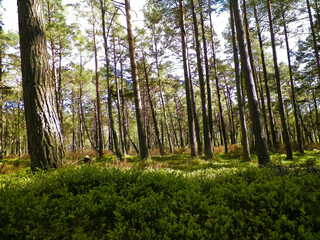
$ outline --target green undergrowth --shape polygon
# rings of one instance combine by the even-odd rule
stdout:
[[[282,165],[268,168],[260,168],[253,164],[237,162],[227,167],[228,160],[222,159],[210,162],[212,165],[221,163],[221,168],[207,167],[200,169],[175,170],[171,168],[156,169],[151,166],[167,160],[163,159],[149,159],[145,166],[132,169],[105,167],[106,159],[101,159],[92,165],[72,166],[46,173],[40,172],[33,175],[23,172],[0,177],[0,239],[316,239],[320,234],[320,178],[317,155],[315,154],[313,160],[306,160],[297,167],[292,167],[292,163],[288,163],[279,154],[274,161],[282,161]],[[198,161],[198,165],[204,164],[202,159],[189,160],[186,157],[185,161]],[[170,161],[179,161],[172,157]]]

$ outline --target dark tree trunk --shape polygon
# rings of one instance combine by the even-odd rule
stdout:
[[[140,156],[141,160],[146,160],[149,156],[149,152],[148,152],[146,135],[142,120],[141,111],[141,103],[139,85],[138,81],[137,66],[135,56],[135,44],[134,37],[132,31],[131,20],[130,9],[130,5],[129,0],[125,0],[126,19],[127,23],[128,40],[130,57],[131,66],[131,70],[133,85],[134,96],[135,102],[135,107],[137,126],[138,132],[138,136],[140,152]]]
[[[37,168],[44,169],[55,168],[63,163],[64,156],[63,141],[61,133],[60,124],[56,107],[55,95],[53,83],[50,79],[50,71],[49,67],[43,13],[42,0],[18,0],[19,33],[20,37],[21,61],[25,112],[28,138],[28,143],[31,160],[31,170],[36,172]]]
[[[159,84],[159,90],[161,103],[165,124],[167,135],[167,137],[169,145],[170,153],[173,153],[173,148],[171,139],[171,135],[169,127],[168,119],[166,111],[165,98],[164,100],[162,81],[160,75],[160,68],[158,60],[158,50],[157,43],[155,40],[155,54],[157,73]]]
[[[181,122],[180,111],[179,105],[178,104],[177,97],[175,96],[176,112],[177,119],[178,121],[180,136],[180,146],[181,148],[184,147],[183,130]]]
[[[98,151],[99,157],[103,157],[103,150],[104,146],[103,141],[102,120],[101,108],[100,91],[99,75],[98,68],[98,54],[96,37],[97,33],[96,28],[96,22],[94,12],[93,0],[91,0],[90,5],[91,3],[91,13],[93,18],[92,23],[93,46],[94,56],[95,70],[94,68],[95,74],[95,81],[96,101],[96,134],[97,134],[96,138],[97,142],[96,147]]]
[[[276,49],[275,40],[272,17],[270,0],[267,0],[267,4],[269,23],[271,39],[273,54],[274,67],[275,71],[275,76],[277,85],[278,101],[278,105],[281,122],[282,128],[282,133],[283,139],[286,149],[287,159],[293,159],[293,157],[291,145],[286,121],[283,103],[282,92],[281,88],[280,75],[277,58],[277,53]]]
[[[184,72],[185,88],[186,94],[187,110],[189,139],[191,154],[192,157],[196,156],[195,143],[194,136],[194,129],[193,112],[192,107],[190,81],[188,73],[188,66],[187,53],[186,40],[186,36],[184,20],[184,9],[183,0],[179,0],[179,16],[181,40],[182,46],[183,64]]]
[[[255,138],[255,145],[258,156],[258,160],[260,165],[265,165],[270,163],[270,159],[268,151],[265,137],[263,131],[259,109],[251,70],[250,65],[248,61],[248,54],[246,45],[241,15],[238,0],[231,0],[232,7],[234,15],[234,19],[236,24],[237,33],[237,37],[240,51],[241,61],[242,70],[245,82],[246,90],[251,118],[254,136]]]
[[[108,35],[110,30],[110,26],[109,26],[108,30],[108,34],[106,30],[105,13],[105,8],[104,4],[102,0],[100,0],[100,6],[102,21],[102,29],[104,44],[105,55],[106,61],[106,70],[107,86],[108,98],[107,102],[109,118],[110,128],[113,140],[114,147],[116,154],[117,158],[121,160],[122,159],[122,155],[120,149],[114,121],[113,111],[112,104],[112,98],[110,82],[110,77],[109,72],[110,64],[108,50],[109,50],[108,43]],[[117,76],[117,64],[115,54],[116,56],[115,49],[115,40],[114,36],[113,36],[114,58],[114,68],[115,74],[114,72],[116,82],[118,81]],[[111,21],[110,25],[111,25],[113,19],[112,17]]]
[[[199,35],[197,19],[194,4],[194,0],[191,0],[191,5],[193,20],[194,30],[194,34],[196,46],[197,64],[199,77],[199,81],[201,96],[202,111],[203,125],[204,146],[204,150],[205,156],[208,159],[213,158],[213,153],[211,141],[210,136],[208,120],[207,109],[205,86],[205,83],[203,73],[202,64],[201,53],[201,49],[199,39]]]
[[[217,95],[219,107],[220,119],[220,133],[223,139],[222,141],[221,139],[221,144],[224,144],[225,149],[225,153],[228,153],[228,144],[226,130],[221,101],[220,89],[219,84],[219,80],[217,68],[216,54],[215,51],[214,32],[211,14],[211,1],[209,1],[210,18],[211,38],[212,52],[213,64],[215,79],[215,83],[216,87]]]
[[[230,9],[231,27],[232,33],[233,53],[235,69],[235,78],[236,82],[237,96],[239,111],[239,117],[241,129],[241,143],[243,148],[244,158],[245,161],[250,161],[250,151],[247,134],[246,124],[244,112],[244,103],[243,99],[242,88],[240,78],[240,72],[238,54],[238,49],[236,41],[236,37],[235,26],[234,16],[231,2],[230,5]]]
[[[312,92],[314,104],[316,116],[316,126],[318,133],[318,139],[320,143],[320,122],[317,103],[317,98],[316,98],[314,90]]]
[[[202,155],[203,149],[203,145],[202,141],[200,125],[197,113],[196,105],[195,100],[195,96],[193,87],[193,83],[191,73],[191,71],[189,57],[188,58],[188,62],[189,78],[189,82],[191,98],[192,107],[192,111],[194,122],[196,138],[197,143],[198,155]]]
[[[285,19],[284,12],[282,12],[282,17],[284,29],[286,45],[287,54],[289,73],[290,78],[291,94],[294,111],[295,124],[297,135],[298,149],[300,153],[304,153],[301,137],[301,133],[299,125],[298,117],[297,112],[296,100],[294,87],[294,83],[292,69],[290,51],[289,42],[287,29],[287,25]]]
[[[272,109],[271,104],[271,100],[269,88],[268,83],[267,69],[266,66],[264,53],[263,44],[260,27],[259,21],[257,13],[256,5],[254,5],[254,14],[256,22],[257,32],[258,30],[259,43],[261,55],[262,64],[263,74],[265,86],[267,101],[269,117],[270,127],[272,139],[272,143],[274,148],[278,149],[279,146],[278,145],[274,123]]]
[[[320,60],[318,48],[317,40],[315,31],[314,26],[312,15],[310,4],[310,1],[308,0],[306,0],[307,4],[309,18],[311,30],[312,37],[316,60],[316,64],[318,72],[318,76],[320,80]]]
[[[203,48],[205,65],[206,77],[207,100],[208,110],[208,122],[210,134],[210,138],[212,142],[213,136],[213,122],[212,103],[211,94],[210,77],[210,73],[208,57],[207,48],[207,44],[205,32],[205,28],[203,15],[202,4],[202,0],[200,2],[200,17],[202,34]]]
[[[142,60],[144,65],[144,69],[146,84],[146,89],[150,107],[151,109],[152,118],[155,130],[155,132],[156,138],[160,153],[161,156],[165,155],[165,153],[163,145],[160,138],[160,134],[157,119],[155,109],[154,109],[152,97],[150,93],[149,77],[146,64],[146,60],[143,52],[143,58]]]

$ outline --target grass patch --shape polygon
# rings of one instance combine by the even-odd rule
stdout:
[[[0,175],[0,239],[316,239],[320,234],[320,152],[312,150],[303,155],[295,153],[292,161],[287,161],[285,155],[275,154],[271,156],[273,166],[266,168],[259,168],[256,157],[250,162],[244,162],[235,156],[226,156],[221,153],[216,153],[214,159],[192,158],[187,154],[179,154],[163,157],[155,156],[141,163],[138,157],[126,156],[123,161],[118,161],[112,154],[107,154],[101,158],[92,158],[89,165],[70,162],[69,166],[61,169],[31,174],[28,160],[11,159],[6,161],[16,171],[11,174]]]
[[[45,174],[41,172],[34,175],[26,175],[13,179],[10,175],[0,179],[0,239],[170,239],[283,239],[288,238],[315,239],[320,233],[320,178],[318,173],[310,173],[306,171],[293,171],[283,175],[273,169],[250,167],[243,169],[235,168],[205,169],[189,172],[169,170],[139,169],[132,170],[84,165],[79,168],[74,166]]]

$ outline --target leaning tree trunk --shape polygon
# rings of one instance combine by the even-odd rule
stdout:
[[[304,153],[301,137],[301,132],[300,130],[298,117],[297,110],[296,100],[294,86],[293,75],[292,71],[291,58],[290,51],[288,34],[287,27],[285,20],[284,12],[282,12],[282,17],[284,29],[286,46],[288,63],[289,72],[290,80],[291,92],[292,100],[294,111],[295,124],[296,126],[297,136],[298,148],[300,153]]]
[[[313,43],[315,54],[316,60],[316,64],[318,72],[318,76],[320,80],[320,60],[317,41],[316,34],[314,27],[314,25],[311,10],[310,4],[309,0],[306,0],[307,4],[309,18],[311,30],[312,35]],[[320,24],[319,22],[318,24]]]
[[[257,30],[258,32],[259,43],[261,55],[262,64],[263,74],[265,86],[267,101],[269,117],[270,127],[272,139],[272,144],[274,148],[278,149],[278,145],[274,123],[272,109],[271,104],[270,89],[269,91],[268,81],[267,70],[265,61],[265,57],[264,53],[262,37],[260,27],[259,21],[257,13],[256,5],[254,5],[254,15],[256,23]]]
[[[232,37],[233,51],[235,70],[235,76],[236,84],[237,96],[239,112],[239,116],[241,131],[241,144],[243,148],[244,160],[246,161],[250,161],[250,151],[247,134],[246,123],[244,111],[244,103],[242,91],[242,88],[240,80],[240,70],[239,66],[238,49],[236,41],[235,23],[232,8],[232,4],[230,4],[230,15],[231,23]]]
[[[241,65],[244,78],[250,113],[253,130],[254,135],[255,139],[255,145],[258,157],[258,161],[260,165],[265,165],[270,163],[270,159],[267,147],[266,141],[261,122],[261,118],[259,110],[255,88],[251,70],[248,60],[249,59],[245,39],[243,25],[238,0],[229,0],[232,7],[234,15],[234,19],[236,24],[237,34],[238,43],[240,52],[241,60]]]
[[[212,51],[213,65],[215,78],[215,82],[217,94],[218,101],[219,107],[220,120],[221,136],[223,137],[223,141],[225,149],[225,153],[228,153],[228,144],[226,130],[221,101],[220,90],[219,85],[219,80],[217,66],[216,55],[214,37],[214,32],[211,14],[211,1],[209,1],[210,23],[211,32],[210,30],[211,38]]]
[[[200,1],[200,18],[202,34],[203,47],[204,59],[205,63],[206,79],[207,98],[208,112],[208,122],[210,134],[210,138],[212,141],[213,137],[213,122],[212,103],[211,94],[210,77],[210,73],[208,57],[207,48],[207,43],[205,31],[205,26],[203,14],[202,6],[202,1]]]
[[[149,77],[146,64],[146,60],[143,51],[142,55],[143,59],[142,58],[144,70],[146,83],[146,87],[147,95],[149,103],[151,110],[152,118],[155,130],[155,132],[157,143],[159,147],[159,151],[161,156],[164,156],[165,154],[164,148],[160,138],[160,133],[157,120],[156,113],[155,109],[154,109],[152,97],[150,91]]]
[[[140,152],[139,150],[141,160],[145,160],[148,159],[149,155],[145,130],[143,126],[141,114],[142,109],[141,108],[141,103],[139,86],[138,79],[137,66],[135,56],[135,46],[134,37],[132,31],[131,19],[130,10],[130,5],[129,0],[125,0],[126,17],[127,23],[128,40],[130,57],[131,66],[131,70],[133,85],[135,104],[136,119],[137,123],[138,135],[139,144]]]
[[[186,41],[186,36],[184,20],[184,11],[183,0],[179,0],[179,17],[181,40],[182,45],[183,65],[184,71],[185,89],[186,93],[187,111],[188,125],[189,135],[189,139],[191,154],[192,157],[196,156],[195,144],[194,135],[194,129],[193,114],[191,96],[190,79],[189,81],[188,66],[187,54]]]
[[[271,5],[270,0],[267,0],[267,4],[269,23],[271,39],[273,54],[274,67],[275,71],[275,75],[277,87],[279,111],[281,121],[282,129],[283,140],[286,148],[287,159],[292,159],[293,157],[292,153],[292,149],[288,132],[287,124],[286,122],[284,109],[283,102],[281,86],[280,79],[280,73],[277,60],[277,54],[275,42],[275,38],[274,33],[272,16],[271,9]]]
[[[199,39],[199,35],[197,19],[195,10],[194,1],[195,0],[191,0],[191,4],[192,14],[194,29],[194,34],[196,46],[197,63],[199,78],[200,91],[202,108],[203,129],[204,143],[204,148],[205,156],[208,160],[209,159],[213,157],[213,153],[211,141],[210,136],[208,118],[207,112],[207,108],[205,88],[205,83],[203,73],[201,55],[201,49]]]
[[[42,0],[18,0],[19,33],[20,37],[21,60],[23,89],[26,122],[27,128],[29,153],[31,160],[31,170],[35,172],[38,168],[42,169],[55,168],[63,163],[64,155],[63,142],[59,120],[56,105],[54,87],[50,77],[50,72],[48,60],[47,47],[42,4]]]

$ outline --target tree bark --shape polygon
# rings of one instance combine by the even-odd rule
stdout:
[[[210,20],[210,24],[211,32],[210,30],[211,38],[212,51],[213,65],[215,79],[215,83],[217,94],[219,108],[220,122],[220,127],[221,131],[220,132],[223,139],[223,141],[221,141],[224,145],[226,155],[228,152],[228,143],[225,124],[222,107],[219,83],[219,78],[217,69],[217,65],[215,49],[214,34],[214,30],[212,21],[211,10],[211,1],[209,0],[209,7],[210,15],[209,13]]]
[[[231,2],[230,4],[230,11],[231,25],[232,35],[233,53],[235,69],[235,76],[236,84],[237,96],[239,112],[239,117],[241,129],[241,144],[243,148],[244,160],[246,161],[250,161],[250,151],[247,134],[246,124],[244,112],[244,104],[242,92],[242,88],[240,78],[240,72],[238,54],[238,49],[236,41],[236,37],[235,24],[233,11]]]
[[[35,172],[38,168],[43,169],[55,168],[62,164],[64,159],[63,139],[62,138],[60,124],[56,107],[54,86],[50,79],[46,37],[45,34],[45,29],[42,4],[42,0],[18,0],[19,33],[20,37],[21,62],[26,123],[27,124],[28,144],[31,161],[31,170]]]
[[[205,83],[203,73],[202,65],[201,52],[201,48],[199,40],[199,35],[197,19],[195,10],[194,1],[195,0],[191,0],[191,5],[193,20],[194,30],[194,34],[196,46],[197,63],[199,78],[199,82],[201,95],[202,113],[203,126],[204,146],[204,150],[205,156],[208,160],[209,159],[213,158],[213,153],[211,141],[210,136],[207,111],[206,95],[205,88]]]
[[[268,81],[267,70],[265,61],[265,57],[264,53],[263,44],[261,33],[259,20],[258,18],[256,6],[254,1],[254,13],[256,24],[257,29],[258,33],[259,43],[261,55],[262,64],[263,74],[265,86],[267,101],[269,118],[271,134],[272,138],[272,144],[275,149],[277,149],[279,148],[276,136],[276,133],[274,123],[272,109],[271,104],[270,89],[269,91]]]
[[[245,82],[246,90],[249,106],[250,114],[255,140],[255,145],[258,157],[258,161],[260,165],[265,165],[270,163],[270,159],[268,151],[265,137],[263,131],[256,93],[250,65],[248,61],[248,54],[245,39],[242,20],[238,0],[230,0],[232,7],[234,15],[234,19],[236,24],[237,33],[237,37],[240,51],[241,61],[242,70]]]
[[[131,66],[131,70],[133,85],[134,96],[135,102],[135,108],[137,125],[138,133],[140,160],[144,160],[148,159],[149,155],[148,149],[147,146],[146,135],[145,130],[143,126],[141,114],[141,103],[139,85],[138,81],[137,66],[135,56],[135,44],[133,35],[132,30],[130,10],[130,5],[129,0],[125,0],[126,19],[127,23],[128,40],[130,57]]]
[[[213,122],[212,103],[211,94],[210,77],[210,73],[208,57],[207,48],[207,42],[205,32],[205,28],[203,15],[202,4],[202,0],[200,2],[200,20],[201,24],[202,36],[203,47],[205,67],[206,75],[206,83],[207,95],[208,115],[208,122],[210,134],[210,138],[212,142],[213,136]]]
[[[307,4],[309,19],[310,23],[311,31],[313,42],[315,54],[316,60],[316,64],[318,72],[318,76],[320,80],[320,60],[317,41],[315,30],[314,27],[313,19],[311,11],[310,2],[309,0],[306,0]]]
[[[292,70],[291,59],[289,43],[287,27],[286,20],[285,22],[284,10],[282,13],[282,17],[284,30],[286,46],[288,63],[289,73],[291,90],[291,94],[294,111],[295,124],[297,135],[298,149],[300,153],[304,153],[301,137],[301,132],[300,130],[298,117],[297,112],[296,100],[294,87],[294,83]]]
[[[271,39],[273,55],[274,66],[276,82],[277,86],[278,100],[278,105],[281,122],[282,128],[282,133],[283,139],[286,149],[287,160],[288,159],[293,159],[292,149],[291,147],[290,138],[288,132],[287,124],[286,122],[284,109],[283,102],[281,86],[280,77],[280,73],[278,65],[277,57],[277,53],[276,49],[274,32],[273,25],[272,15],[271,10],[271,5],[270,0],[267,0],[267,4],[269,23]]]
[[[184,76],[185,87],[187,107],[188,128],[189,136],[190,149],[191,153],[191,157],[195,157],[196,155],[194,133],[194,127],[193,114],[191,97],[190,82],[188,70],[187,50],[186,43],[186,36],[184,20],[184,9],[183,0],[179,0],[179,16],[180,30],[182,49],[183,60]]]
[[[151,113],[153,122],[154,125],[156,138],[160,153],[161,156],[164,156],[165,154],[164,148],[160,138],[160,134],[158,124],[155,110],[153,104],[152,98],[150,92],[149,76],[148,73],[146,64],[146,60],[143,52],[143,59],[142,59],[144,66],[144,70],[146,83],[147,97],[148,95],[149,104],[151,109]]]

